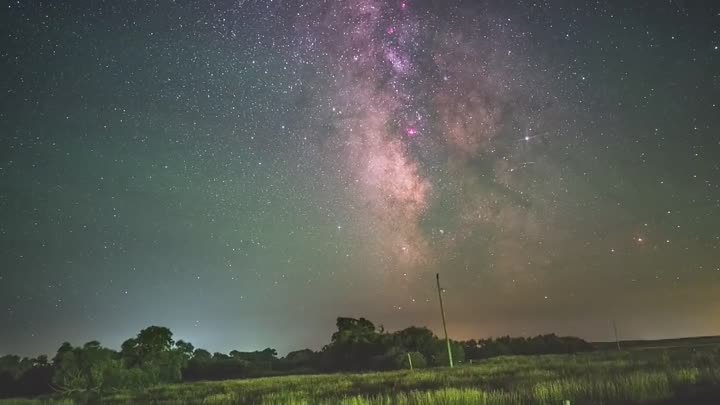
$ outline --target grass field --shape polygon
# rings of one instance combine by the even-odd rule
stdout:
[[[720,346],[704,346],[699,348],[686,347],[618,352],[605,351],[573,355],[519,356],[500,357],[461,367],[380,373],[313,375],[193,383],[159,386],[140,392],[117,392],[93,399],[89,403],[110,405],[121,404],[145,405],[156,404],[179,405],[193,404],[266,405],[457,405],[563,404],[567,400],[574,405],[688,404],[707,405],[720,403]],[[0,400],[0,405],[78,404],[82,401],[66,399]]]

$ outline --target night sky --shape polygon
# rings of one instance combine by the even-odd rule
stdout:
[[[363,316],[392,330],[420,324],[441,332],[434,276],[442,273],[450,336],[457,339],[556,332],[596,340],[612,340],[612,320],[616,320],[621,338],[652,338],[720,334],[720,3],[713,1],[514,1],[404,0],[28,1],[3,2],[0,23],[0,354],[53,353],[63,340],[78,344],[95,339],[112,348],[150,324],[167,326],[179,337],[211,351],[317,348],[328,342],[337,316]]]

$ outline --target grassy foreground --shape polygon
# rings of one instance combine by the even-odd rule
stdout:
[[[703,347],[698,349],[681,348],[616,352],[598,352],[574,355],[520,356],[494,358],[477,364],[441,369],[359,374],[312,375],[194,383],[160,386],[140,392],[118,392],[93,399],[88,403],[112,405],[121,404],[146,405],[154,404],[183,405],[189,404],[268,405],[469,405],[561,404],[568,399],[572,405],[691,404],[720,404],[720,347]],[[0,405],[31,405],[52,404],[75,405],[81,400],[58,399],[0,400]]]

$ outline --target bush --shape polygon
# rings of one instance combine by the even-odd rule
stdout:
[[[410,356],[412,363],[412,367],[415,369],[427,368],[427,362],[424,355],[419,352],[409,352],[407,353],[397,354],[393,359],[393,363],[394,369],[409,369],[410,367],[408,356]]]

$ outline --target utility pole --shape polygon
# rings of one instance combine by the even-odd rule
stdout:
[[[619,351],[621,351],[621,349],[619,341],[617,328],[615,319],[614,321],[613,319],[613,326],[615,338],[617,349]]]
[[[439,298],[440,307],[442,318],[444,332],[447,349],[448,354],[449,366],[453,369],[453,361],[450,342],[448,336],[445,317],[445,314],[442,297],[442,290],[440,285],[439,276],[439,272],[436,275],[437,286]]]

